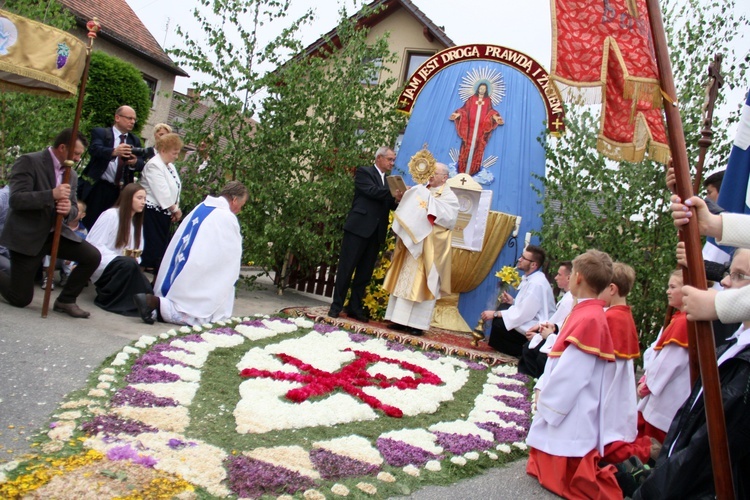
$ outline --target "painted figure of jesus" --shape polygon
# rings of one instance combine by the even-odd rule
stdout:
[[[468,165],[469,174],[474,175],[479,172],[482,165],[484,150],[493,130],[504,123],[503,119],[493,107],[492,102],[488,94],[488,87],[486,83],[480,83],[475,93],[466,100],[463,106],[451,114],[449,119],[454,122],[457,133],[462,140],[457,166],[458,173],[465,173]]]

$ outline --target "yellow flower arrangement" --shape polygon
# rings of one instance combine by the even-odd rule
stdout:
[[[505,290],[509,287],[514,287],[512,288],[517,289],[521,282],[521,278],[516,268],[511,266],[504,266],[500,271],[496,272],[495,276],[501,280],[501,285]]]

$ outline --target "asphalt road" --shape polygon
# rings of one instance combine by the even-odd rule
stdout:
[[[84,386],[90,373],[106,359],[143,334],[157,334],[163,332],[164,324],[146,325],[140,319],[108,313],[95,306],[93,286],[88,286],[78,300],[79,306],[93,314],[87,319],[75,319],[51,310],[47,318],[41,318],[43,291],[37,288],[33,304],[23,309],[13,308],[0,299],[0,401],[0,463],[12,460],[32,451],[27,440],[31,434],[39,431],[68,393]],[[407,498],[422,500],[559,498],[540,487],[536,481],[525,474],[525,461],[520,461],[448,487],[425,487]],[[280,296],[268,280],[259,280],[261,286],[254,290],[238,290],[234,311],[239,316],[259,313],[270,314],[291,306],[319,305],[325,299],[288,290]],[[60,291],[52,291],[52,303]]]

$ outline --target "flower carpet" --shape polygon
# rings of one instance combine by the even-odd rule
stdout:
[[[158,336],[144,336],[108,359],[92,375],[88,386],[70,395],[33,442],[37,455],[0,465],[0,498],[115,498],[122,499],[183,498],[378,498],[407,494],[427,484],[448,484],[526,455],[524,440],[530,424],[529,381],[511,365],[451,355],[409,339],[343,330],[340,326],[315,322],[305,317],[290,318],[254,316],[199,327],[172,329]]]

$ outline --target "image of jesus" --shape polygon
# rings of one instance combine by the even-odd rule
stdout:
[[[486,83],[480,83],[475,93],[466,100],[463,106],[450,115],[449,120],[454,121],[457,133],[462,141],[457,164],[458,173],[465,173],[468,165],[469,174],[474,175],[479,172],[482,165],[484,150],[493,131],[499,126],[504,124],[503,118],[493,107],[492,102],[488,94],[488,87]]]

